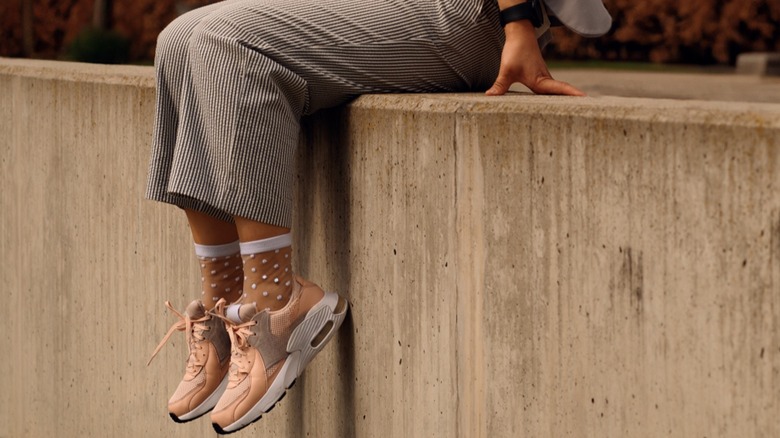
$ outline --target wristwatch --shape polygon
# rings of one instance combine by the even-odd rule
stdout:
[[[530,0],[500,11],[500,22],[502,27],[503,27],[510,22],[528,19],[536,29],[537,28],[541,27],[544,22],[544,15],[542,3],[542,0]]]

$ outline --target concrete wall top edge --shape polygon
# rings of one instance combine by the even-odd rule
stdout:
[[[476,114],[527,114],[599,119],[648,121],[656,123],[675,123],[759,127],[765,129],[780,129],[780,104],[768,103],[665,99],[608,96],[579,98],[556,96],[538,96],[520,92],[513,92],[503,97],[487,97],[480,93],[365,95],[353,102],[350,107],[358,109]],[[152,66],[108,65],[55,61],[4,58],[0,57],[0,76],[14,76],[50,80],[122,85],[154,88],[154,72]]]
[[[141,87],[154,87],[154,72],[152,67],[148,66],[124,65],[110,65],[57,61],[20,59],[0,57],[0,75],[34,78],[48,80],[52,80],[136,86]]]
[[[480,93],[456,93],[450,94],[387,95],[365,95],[350,105],[354,108],[379,109],[402,111],[414,111],[473,114],[528,114],[612,120],[632,120],[659,123],[673,123],[740,126],[770,129],[780,129],[780,105],[760,103],[614,97],[615,96],[595,97],[538,96],[525,93],[512,93],[500,98],[484,96]]]

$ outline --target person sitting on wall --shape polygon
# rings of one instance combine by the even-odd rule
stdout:
[[[517,81],[538,94],[584,95],[578,88],[552,78],[539,50],[549,39],[549,25],[560,23],[587,37],[607,33],[612,21],[600,0],[358,0],[228,0],[193,10],[174,20],[159,36],[156,55],[157,101],[147,198],[182,207],[189,222],[201,270],[202,292],[184,311],[156,350],[155,355],[175,329],[186,332],[189,354],[182,381],[168,403],[169,415],[177,422],[187,422],[213,410],[210,418],[217,433],[236,432],[269,411],[339,328],[347,312],[347,300],[293,274],[291,243],[293,164],[302,116],[341,104],[365,93],[416,93],[484,91],[490,96],[501,96]]]

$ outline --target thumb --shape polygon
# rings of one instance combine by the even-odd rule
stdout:
[[[503,95],[508,91],[513,81],[507,76],[500,73],[492,87],[486,91],[486,95],[492,96],[496,96]]]

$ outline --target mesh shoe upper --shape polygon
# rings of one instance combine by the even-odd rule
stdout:
[[[285,307],[277,311],[244,312],[244,308],[255,304],[244,304],[240,313],[244,314],[241,322],[236,322],[226,319],[226,327],[232,342],[231,366],[229,371],[230,381],[228,387],[212,413],[212,421],[224,425],[230,424],[248,412],[263,396],[273,381],[288,355],[287,346],[293,331],[305,317],[307,312],[325,295],[319,287],[296,276],[293,283],[292,297]]]

